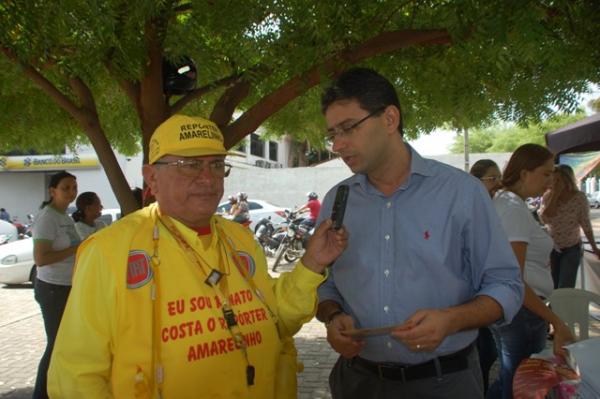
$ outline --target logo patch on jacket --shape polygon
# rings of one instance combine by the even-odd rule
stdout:
[[[248,276],[252,277],[255,275],[256,267],[254,259],[247,253],[242,251],[238,251],[237,253],[239,257],[242,261],[242,264],[245,268],[248,274]]]
[[[152,270],[150,266],[150,258],[146,252],[141,250],[133,250],[129,252],[127,268],[127,286],[129,289],[133,289],[141,287],[147,284],[152,278]]]

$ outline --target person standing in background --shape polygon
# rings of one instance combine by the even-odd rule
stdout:
[[[49,200],[42,203],[41,210],[37,216],[33,228],[33,250],[34,260],[37,266],[37,276],[34,286],[35,299],[40,306],[47,338],[47,346],[39,364],[33,395],[34,399],[48,398],[47,387],[47,374],[55,340],[70,291],[75,254],[80,242],[80,238],[76,231],[73,219],[66,214],[66,209],[75,199],[77,195],[77,184],[75,176],[65,171],[61,171],[52,176],[49,183]]]
[[[486,398],[491,399],[512,399],[513,377],[520,362],[534,353],[540,352],[545,348],[548,323],[554,328],[554,354],[562,356],[566,355],[564,345],[574,340],[569,328],[543,301],[552,294],[553,284],[549,266],[549,259],[552,248],[552,239],[536,220],[525,202],[527,198],[541,196],[551,184],[554,167],[552,153],[546,148],[536,144],[524,144],[514,151],[504,171],[502,181],[504,189],[499,191],[494,198],[494,204],[520,267],[525,288],[525,295],[523,305],[510,324],[502,326],[490,326],[497,345],[497,351],[501,359],[501,368],[499,378],[490,386]]]
[[[75,222],[75,228],[82,241],[92,234],[104,227],[106,227],[104,223],[98,219],[101,215],[103,207],[99,198],[95,192],[84,192],[77,197],[76,204],[77,210],[71,215]]]
[[[3,220],[7,222],[11,223],[10,215],[6,210],[5,208],[0,208],[0,220]]]
[[[487,326],[479,328],[479,334],[477,340],[477,346],[479,354],[480,364],[482,370],[484,389],[484,394],[487,393],[489,385],[489,374],[491,367],[498,357],[495,342],[492,333]],[[492,159],[481,159],[474,163],[470,170],[470,174],[479,179],[485,187],[492,199],[495,193],[501,186],[501,173],[497,164]]]
[[[580,227],[584,233],[594,253],[600,258],[600,250],[596,244],[590,220],[589,204],[586,195],[577,188],[576,180],[572,168],[567,165],[557,165],[554,171],[552,187],[544,194],[541,208],[539,213],[542,221],[547,225],[554,244],[550,257],[553,283],[555,288],[574,288],[580,263],[582,258],[582,243],[580,235]]]

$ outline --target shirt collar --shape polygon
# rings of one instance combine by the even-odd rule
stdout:
[[[413,174],[417,175],[428,176],[433,176],[434,172],[430,166],[428,160],[420,156],[420,155],[417,151],[413,149],[411,145],[405,142],[404,142],[411,156],[410,171],[409,177],[407,180],[400,188],[406,188],[410,182]],[[355,174],[350,181],[351,184],[357,184],[364,190],[368,190],[367,186],[368,187],[373,187],[368,181],[367,174]]]

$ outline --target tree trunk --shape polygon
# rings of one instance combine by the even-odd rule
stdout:
[[[93,147],[104,170],[111,187],[121,207],[123,215],[133,212],[138,209],[138,205],[134,197],[122,170],[101,126],[96,122],[86,124],[85,131],[90,140]]]

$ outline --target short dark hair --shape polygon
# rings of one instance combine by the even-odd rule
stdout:
[[[541,166],[549,160],[554,158],[554,154],[544,147],[537,144],[529,143],[522,145],[516,149],[509,160],[503,173],[502,184],[505,187],[511,187],[520,180],[522,170],[532,171]]]
[[[480,159],[473,164],[471,168],[469,173],[474,176],[480,179],[485,175],[490,168],[495,167],[499,169],[497,164],[493,160],[489,159]]]
[[[344,100],[357,100],[361,107],[370,113],[372,113],[391,105],[396,106],[400,113],[400,119],[398,129],[399,133],[403,136],[403,118],[400,103],[395,89],[389,80],[374,70],[367,68],[357,68],[348,69],[335,79],[330,87],[326,89],[321,98],[321,109],[324,114],[331,104],[337,101]]]

